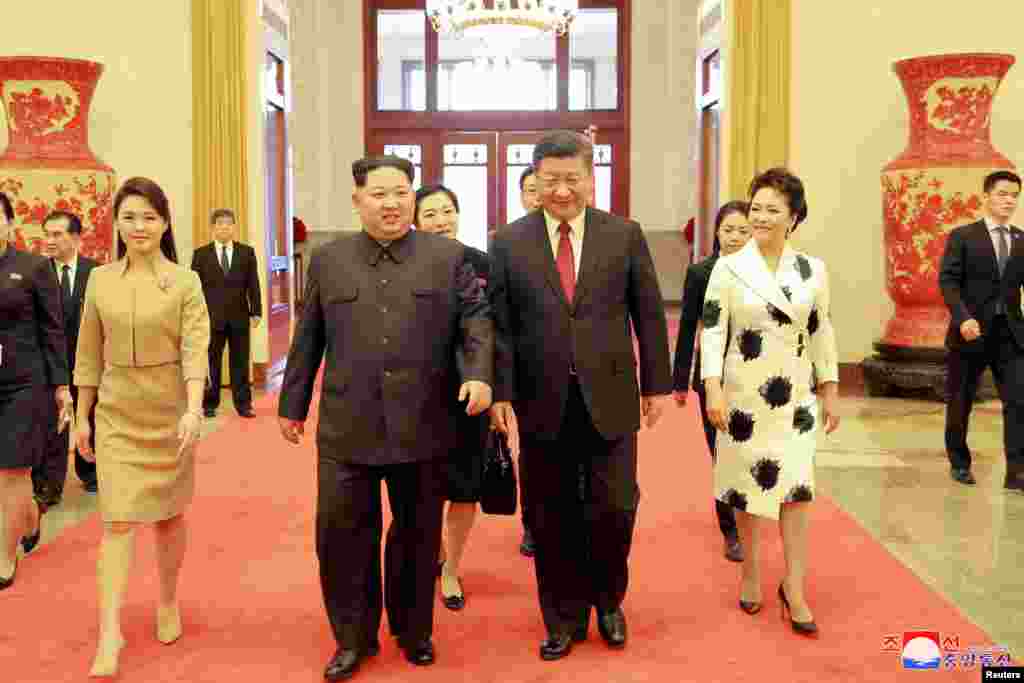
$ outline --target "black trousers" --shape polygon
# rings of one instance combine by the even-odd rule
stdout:
[[[55,401],[51,401],[48,416],[46,443],[42,462],[32,470],[33,489],[40,494],[47,488],[59,492],[63,490],[69,463],[68,455],[71,437],[70,428],[65,429],[62,433],[57,434],[58,415]],[[76,448],[74,459],[75,474],[83,484],[95,483],[97,479],[95,463],[89,462],[79,455]],[[89,423],[91,431],[90,443],[95,453],[95,407],[89,414]],[[78,390],[73,384],[69,388],[74,404],[74,409],[77,410]]]
[[[1004,316],[996,316],[989,330],[983,330],[984,350],[973,352],[950,351],[948,357],[947,400],[945,439],[947,452],[952,468],[971,468],[972,458],[967,443],[967,435],[970,415],[980,377],[987,366],[991,368],[1003,406],[1004,445],[1008,468],[1019,470],[1024,466],[1024,352],[1018,347]]]
[[[520,453],[526,464],[520,471],[526,522],[533,535],[536,547],[535,566],[541,612],[549,634],[570,635],[581,617],[592,603],[601,612],[611,612],[621,606],[628,584],[628,562],[638,498],[636,444],[636,433],[611,441],[605,440],[594,427],[584,403],[579,384],[574,378],[571,384],[564,420],[557,438],[552,441],[529,441]]]
[[[718,522],[721,532],[726,539],[731,540],[738,538],[738,530],[736,524],[735,515],[731,506],[715,498],[715,509]],[[695,390],[698,396],[700,412],[706,440],[713,462],[716,457],[716,447],[717,431],[708,418],[706,394],[705,389],[701,386]]]
[[[249,373],[250,353],[250,332],[249,319],[230,322],[222,329],[211,329],[211,337],[209,347],[209,383],[206,387],[203,404],[205,409],[218,409],[220,401],[222,360],[225,343],[228,347],[231,387],[235,407],[239,410],[251,407],[252,398]]]
[[[340,647],[358,649],[377,641],[383,607],[387,610],[390,632],[405,646],[430,637],[432,633],[435,587],[446,486],[446,473],[444,460],[381,466],[356,465],[320,458],[318,465],[318,490],[316,541],[324,603],[335,638]],[[387,534],[382,598],[380,545],[383,527],[381,492],[381,480],[386,483],[393,520]]]

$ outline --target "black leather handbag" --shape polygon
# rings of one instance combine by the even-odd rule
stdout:
[[[515,515],[517,507],[518,489],[515,468],[504,435],[495,430],[491,430],[488,435],[484,455],[480,501],[482,511],[487,514],[498,515]]]

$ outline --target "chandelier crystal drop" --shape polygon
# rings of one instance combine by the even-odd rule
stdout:
[[[462,37],[467,30],[499,28],[528,29],[539,32],[550,32],[560,36],[567,32],[578,10],[578,0],[427,0],[426,11],[436,32]]]

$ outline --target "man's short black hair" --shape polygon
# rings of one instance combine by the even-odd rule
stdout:
[[[49,213],[44,220],[42,225],[45,229],[46,224],[53,220],[62,218],[67,220],[67,230],[69,234],[81,235],[83,227],[80,218],[76,215],[68,211],[57,210]]]
[[[233,210],[225,208],[218,208],[211,213],[211,226],[217,223],[219,219],[225,218],[229,219],[233,224],[237,222],[235,214]]]
[[[1021,177],[1012,171],[1005,170],[1001,170],[988,174],[984,180],[983,186],[983,190],[986,194],[990,193],[997,183],[1001,181],[1007,181],[1016,184],[1019,191],[1022,186],[1022,181]]]
[[[383,168],[394,168],[403,172],[412,184],[415,178],[415,168],[409,160],[393,155],[380,155],[382,156],[365,157],[352,163],[352,174],[356,187],[365,187],[369,173],[375,170]]]

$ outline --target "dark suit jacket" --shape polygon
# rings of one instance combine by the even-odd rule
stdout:
[[[512,400],[523,437],[548,440],[558,437],[569,389],[571,365],[575,365],[583,395],[595,428],[608,440],[624,436],[640,428],[639,393],[654,395],[671,393],[671,377],[665,313],[654,266],[640,225],[596,209],[587,209],[580,267],[573,302],[568,302],[563,292],[542,210],[533,212],[497,232],[492,245],[489,290],[498,336],[496,401]],[[638,386],[630,323],[639,342],[640,380]]]
[[[700,369],[701,365],[699,348],[694,359],[694,351],[697,328],[701,318],[705,296],[712,270],[719,257],[715,254],[695,264],[691,264],[687,269],[682,296],[682,309],[676,344],[673,367],[673,390],[687,392],[691,367],[696,367],[692,384],[694,390],[703,390]]]
[[[66,340],[64,332],[60,289],[52,271],[49,259],[17,250],[10,244],[0,259],[0,344],[2,351],[0,362],[0,391],[7,391],[37,384],[55,386],[68,385],[70,380]]]
[[[317,441],[321,458],[364,464],[383,465],[447,457],[457,442],[457,415],[464,407],[455,400],[459,383],[475,379],[493,386],[494,330],[488,303],[467,258],[467,248],[456,240],[413,230],[389,247],[391,258],[364,232],[343,235],[316,250],[310,259],[304,308],[290,349],[279,402],[279,416],[305,421],[321,361],[325,359]]]
[[[222,330],[230,326],[244,326],[248,329],[250,317],[262,317],[262,306],[256,256],[252,247],[235,241],[233,245],[230,272],[225,276],[217,255],[217,250],[212,242],[194,251],[191,268],[199,274],[209,311],[212,329]]]
[[[984,334],[990,329],[998,301],[1002,300],[1007,311],[1013,306],[1014,287],[1010,286],[1010,278],[1006,277],[1011,269],[1016,270],[1024,256],[1024,232],[1013,226],[1010,237],[1011,251],[1006,273],[1000,278],[995,248],[984,220],[956,228],[949,234],[939,273],[939,283],[945,302],[951,313],[951,319],[946,338],[946,346],[951,350],[980,351],[985,348]],[[960,324],[972,318],[978,321],[982,329],[983,337],[967,343],[960,334]],[[1010,318],[1010,328],[1019,347],[1024,348],[1024,329],[1019,320]],[[1019,297],[1019,288],[1014,296]]]
[[[87,284],[91,271],[99,264],[95,260],[79,255],[71,299],[63,301],[63,318],[65,334],[67,340],[69,369],[73,372],[75,365],[78,336]],[[60,280],[60,265],[55,261],[50,260],[59,286]]]

